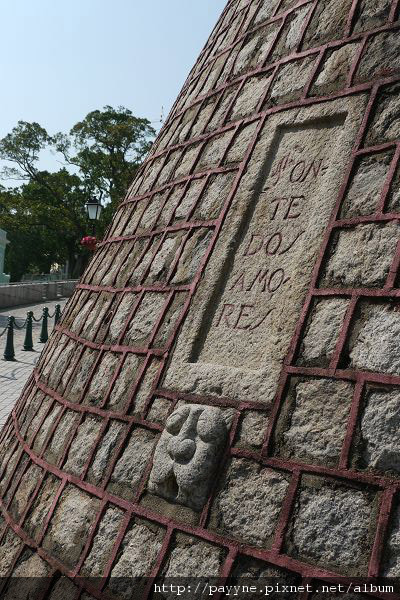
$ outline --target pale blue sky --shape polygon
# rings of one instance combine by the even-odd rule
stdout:
[[[155,120],[159,118],[162,104],[167,114],[187,75],[224,7],[227,0],[14,0],[2,3],[1,11],[0,40],[2,86],[1,99],[0,138],[9,132],[19,119],[38,122],[50,132],[67,131],[90,111],[108,104],[114,106],[122,105],[132,110],[135,115]],[[47,155],[43,161],[43,167],[58,167]]]

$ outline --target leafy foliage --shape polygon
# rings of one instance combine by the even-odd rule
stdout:
[[[94,198],[106,204],[100,222],[96,224],[96,235],[101,236],[111,220],[113,212],[124,195],[151,144],[155,132],[148,120],[135,117],[130,110],[119,106],[116,110],[107,105],[103,110],[92,111],[72,128],[69,134],[59,133],[51,137],[40,124],[21,121],[0,142],[0,159],[8,163],[1,171],[2,179],[15,179],[22,182],[20,187],[7,189],[0,186],[0,227],[6,230],[11,243],[6,251],[6,271],[11,273],[12,280],[19,280],[23,273],[35,271],[48,273],[53,263],[63,264],[68,261],[70,276],[79,276],[88,258],[88,252],[80,244],[80,240],[90,230],[84,208],[86,201]],[[61,154],[65,164],[60,170],[52,173],[38,169],[41,152],[48,149]]]

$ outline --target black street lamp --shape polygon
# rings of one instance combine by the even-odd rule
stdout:
[[[95,199],[90,199],[85,205],[85,209],[88,215],[89,220],[99,220],[103,208],[102,204]]]
[[[95,230],[95,221],[99,221],[101,213],[103,208],[102,204],[95,199],[90,199],[85,205],[85,209],[87,213],[89,220],[92,221],[93,229],[93,234]]]

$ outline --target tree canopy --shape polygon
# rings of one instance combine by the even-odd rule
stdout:
[[[80,244],[80,239],[90,230],[84,207],[88,200],[96,199],[105,205],[96,233],[101,236],[111,219],[114,211],[123,197],[137,170],[151,146],[155,132],[147,119],[135,117],[130,110],[123,107],[114,108],[106,106],[101,110],[92,111],[81,121],[74,125],[68,134],[62,133],[51,135],[39,124],[19,121],[10,133],[0,140],[0,159],[6,162],[0,173],[3,180],[15,179],[21,182],[19,187],[0,187],[0,228],[5,229],[11,242],[6,253],[6,272],[10,272],[13,281],[19,280],[25,272],[49,272],[51,265],[68,263],[70,276],[80,276],[88,253]],[[40,169],[40,155],[45,149],[59,154],[64,166],[57,171],[51,172]]]

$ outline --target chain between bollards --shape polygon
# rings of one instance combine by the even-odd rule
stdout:
[[[24,343],[23,348],[24,351],[33,351],[33,340],[32,336],[33,320],[33,313],[34,312],[30,311],[27,313],[26,326],[26,331]]]
[[[62,315],[61,305],[57,304],[53,315],[49,315],[49,309],[44,306],[41,317],[37,319],[32,311],[27,312],[27,317],[25,321],[22,325],[18,326],[14,316],[8,316],[7,325],[4,330],[0,333],[0,337],[6,333],[6,345],[3,356],[5,361],[12,361],[15,359],[14,338],[14,330],[26,328],[23,349],[25,351],[33,351],[33,321],[37,322],[42,321],[41,330],[39,339],[41,343],[46,343],[48,339],[48,326],[49,318],[54,318],[54,327],[58,324]]]
[[[39,338],[40,343],[46,343],[48,339],[48,317],[49,311],[48,307],[44,307],[43,310],[41,331],[40,336],[40,340]]]
[[[8,316],[7,332],[6,345],[4,353],[4,360],[9,361],[13,361],[15,357],[14,344],[14,332],[15,316]]]

